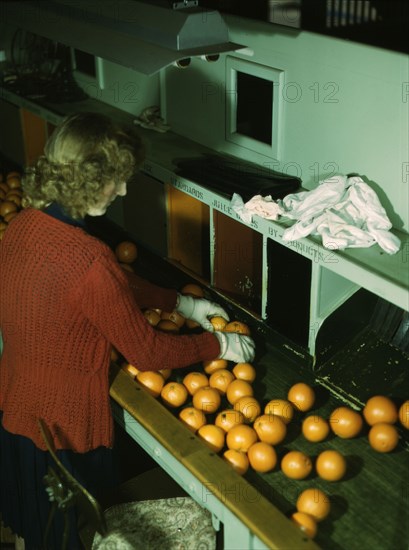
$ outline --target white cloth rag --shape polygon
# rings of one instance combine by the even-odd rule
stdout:
[[[311,234],[321,235],[324,247],[334,250],[350,247],[369,247],[376,243],[389,254],[395,254],[399,249],[401,244],[399,238],[389,231],[393,227],[375,192],[359,176],[349,177],[339,175],[323,181],[313,190],[288,195],[278,202],[282,209],[283,217],[298,221],[283,232],[283,241],[293,241]]]
[[[277,220],[281,217],[288,220],[295,220],[295,223],[283,232],[283,241],[292,241],[311,235],[321,235],[323,246],[329,249],[336,250],[348,248],[367,248],[377,243],[387,254],[394,254],[399,250],[401,243],[399,238],[390,232],[392,225],[375,192],[358,176],[348,177],[341,174],[321,182],[314,190],[291,194],[275,202],[270,195],[265,197],[258,194],[245,203],[240,195],[234,193],[231,200],[231,206],[244,222],[251,223],[254,214],[266,219]]]
[[[231,200],[231,208],[239,215],[241,219],[247,223],[251,223],[253,215],[255,214],[266,219],[277,220],[280,214],[282,214],[282,208],[272,199],[271,195],[266,196],[256,195],[245,203],[239,194],[234,193]]]

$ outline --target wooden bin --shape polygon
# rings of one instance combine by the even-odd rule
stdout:
[[[263,244],[262,235],[254,231],[249,227],[242,224],[220,212],[214,210],[214,268],[213,272],[214,286],[235,301],[256,313],[260,316],[261,308],[262,280],[262,265]]]
[[[210,281],[210,214],[209,207],[205,204],[194,198],[170,186],[168,186],[168,256],[171,261],[177,264],[183,269],[193,273],[206,281]]]

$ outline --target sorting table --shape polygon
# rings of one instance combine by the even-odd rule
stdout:
[[[302,417],[296,418],[289,426],[286,440],[275,448],[280,459],[273,471],[266,474],[260,474],[250,469],[242,478],[218,455],[214,453],[182,424],[174,413],[150,395],[123,370],[115,374],[111,387],[111,394],[115,419],[138,444],[199,503],[212,512],[216,527],[220,522],[223,527],[224,550],[283,549],[297,550],[319,548],[335,550],[406,549],[408,539],[408,524],[407,490],[409,478],[407,437],[404,433],[397,450],[386,455],[370,449],[365,428],[359,437],[347,440],[331,435],[322,443],[310,443],[303,438],[300,429]],[[307,372],[300,372],[300,366],[268,348],[266,353],[255,362],[258,376],[254,384],[255,393],[263,404],[269,398],[283,398],[290,386],[301,379],[310,382],[316,390],[317,402],[310,414],[320,414],[327,418],[333,409],[344,403],[329,392]],[[346,457],[348,467],[346,477],[338,482],[326,482],[313,473],[307,479],[298,481],[287,478],[280,469],[280,460],[287,450],[301,450],[314,460],[320,451],[332,448],[338,450]],[[300,492],[309,487],[319,488],[327,494],[331,503],[331,514],[318,525],[318,533],[314,541],[307,539],[289,520]]]
[[[286,548],[313,550],[319,547],[307,538],[274,506],[255,488],[238,474],[216,454],[212,452],[176,418],[134,381],[123,371],[118,371],[111,387],[111,395],[114,401],[114,418],[125,430],[187,493],[201,505],[208,509],[213,515],[215,527],[222,523],[224,535],[224,548],[229,550],[238,549],[259,550],[267,548],[279,549]]]

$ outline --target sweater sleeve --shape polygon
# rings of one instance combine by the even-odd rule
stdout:
[[[124,271],[136,302],[140,308],[158,308],[170,312],[174,309],[177,297],[177,292],[175,289],[171,289],[160,287],[152,283],[132,272]]]
[[[166,368],[174,369],[189,366],[198,362],[215,359],[220,354],[220,346],[218,340],[213,334],[206,332],[195,335],[172,335],[153,328],[147,321],[135,300],[126,276],[121,267],[107,258],[103,257],[94,261],[86,274],[83,285],[78,291],[78,302],[85,316],[106,340],[112,344],[129,362],[141,370],[158,370]]]

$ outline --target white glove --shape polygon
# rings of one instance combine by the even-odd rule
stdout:
[[[214,332],[214,328],[209,319],[210,317],[219,316],[223,317],[228,321],[229,317],[225,310],[216,303],[204,299],[178,294],[178,298],[176,306],[176,310],[187,319],[195,321],[201,325],[206,330],[210,332]]]
[[[238,363],[248,362],[252,362],[255,356],[255,343],[251,337],[237,333],[225,333],[218,331],[214,332],[214,334],[219,340],[221,353],[218,358],[221,358]]]

